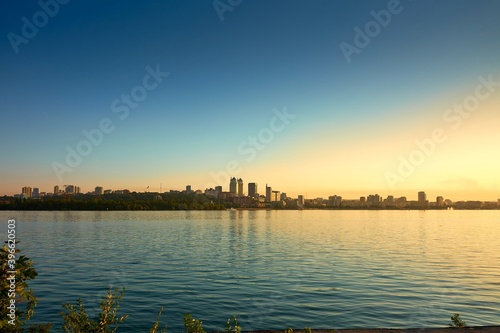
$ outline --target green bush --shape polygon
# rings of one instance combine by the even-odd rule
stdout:
[[[466,323],[461,319],[460,314],[456,313],[454,313],[451,317],[451,322],[449,325],[450,327],[454,327],[461,328],[467,327]]]

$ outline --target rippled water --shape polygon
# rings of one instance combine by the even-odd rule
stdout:
[[[62,304],[83,297],[90,314],[96,314],[97,302],[110,286],[126,288],[121,310],[130,315],[124,325],[124,331],[145,332],[153,323],[160,308],[164,307],[163,321],[174,331],[182,330],[182,313],[190,313],[202,320],[207,330],[222,330],[228,317],[236,314],[244,331],[253,329],[379,327],[403,328],[407,327],[446,326],[452,313],[458,311],[469,325],[500,324],[500,211],[215,211],[192,212],[0,212],[0,219],[5,221],[0,236],[6,237],[7,218],[17,219],[17,237],[22,253],[33,259],[39,276],[30,284],[40,298],[34,320],[40,322],[53,321],[55,329],[60,330]]]

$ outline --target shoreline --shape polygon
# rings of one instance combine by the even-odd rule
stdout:
[[[458,332],[472,332],[470,331],[481,333],[500,333],[500,325],[498,326],[480,326],[459,328],[455,327],[429,328],[407,328],[403,329],[381,328],[362,328],[328,329],[311,329],[311,333],[435,333]],[[254,331],[243,331],[240,333],[283,333],[287,330],[256,330]],[[294,330],[292,332],[301,333],[302,329]]]

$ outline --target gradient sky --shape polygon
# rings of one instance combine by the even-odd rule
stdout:
[[[266,183],[293,196],[304,194],[313,197],[337,194],[349,199],[372,193],[416,198],[416,191],[425,190],[432,201],[438,194],[453,199],[495,200],[500,197],[500,109],[500,86],[493,86],[491,93],[465,118],[446,111],[474,95],[482,77],[500,83],[500,2],[495,0],[401,0],[398,14],[391,14],[390,21],[347,61],[339,45],[343,42],[355,46],[355,26],[363,30],[374,18],[370,11],[386,10],[392,1],[276,0],[244,0],[224,13],[221,21],[212,1],[90,1],[73,0],[59,6],[57,13],[44,22],[38,1],[2,1],[0,13],[0,88],[2,92],[0,100],[0,195],[20,193],[23,186],[37,187],[50,193],[54,185],[76,184],[86,193],[99,185],[109,189],[156,190],[183,189],[188,183],[196,190],[219,184],[228,190],[227,176],[242,177],[245,183],[256,181],[262,194]],[[107,117],[115,130],[107,134],[77,166],[57,177],[53,162],[66,165],[67,146],[74,150],[85,138],[81,131],[95,129]],[[115,112],[122,95],[140,91],[148,67],[170,73],[122,120],[123,111]],[[398,170],[402,158],[418,157],[416,140],[430,139],[434,129],[441,128],[448,139],[436,144],[432,152],[402,178]],[[38,32],[17,45],[17,53],[11,42],[13,34],[23,37],[23,26],[36,18],[40,24]],[[259,136],[267,140],[255,154],[249,152],[249,136]],[[284,110],[295,117],[284,126],[272,119]],[[401,178],[391,186],[386,179],[388,172]],[[270,139],[270,122],[280,128]],[[236,172],[226,167],[236,161]]]

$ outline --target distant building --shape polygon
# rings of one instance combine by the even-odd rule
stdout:
[[[272,202],[276,202],[280,200],[279,199],[280,191],[272,191]]]
[[[498,199],[497,205],[500,206],[500,199]]]
[[[222,192],[222,186],[216,186],[215,189],[215,197],[218,198],[219,198]]]
[[[386,200],[387,203],[389,204],[393,204],[394,202],[394,197],[395,196],[389,195]]]
[[[111,194],[112,192],[112,190],[110,189],[106,189],[108,190],[104,190],[104,194]]]
[[[233,177],[230,179],[229,192],[235,194],[237,193],[237,181],[235,177]]]
[[[56,195],[58,195],[60,190],[58,185],[56,185],[55,187],[54,185],[54,190],[53,194]]]
[[[328,200],[328,206],[333,207],[340,207],[342,202],[342,198],[341,196],[333,195],[334,196],[330,196]]]
[[[366,202],[366,197],[363,196],[359,198],[361,199],[359,200],[361,204],[365,204]]]
[[[103,195],[103,187],[98,186],[96,187],[95,188],[95,195]]]
[[[235,196],[231,198],[231,202],[236,205],[243,208],[248,208],[252,206],[252,198],[248,197],[240,196]]]
[[[31,198],[32,196],[32,188],[27,186],[22,188],[22,193],[23,197],[27,198]]]
[[[304,196],[302,195],[298,195],[298,197],[297,204],[299,208],[303,208],[304,206]]]
[[[443,207],[444,205],[444,198],[441,196],[437,196],[436,199],[436,205],[439,207]]]
[[[257,188],[257,184],[255,183],[248,183],[248,196],[253,197],[255,197],[257,194],[258,193]]]
[[[32,197],[35,198],[39,198],[40,196],[39,192],[39,188],[33,188]]]
[[[370,204],[376,205],[380,205],[381,201],[381,197],[377,194],[373,195],[369,195],[367,199],[367,203]]]
[[[424,208],[428,207],[429,202],[427,201],[427,197],[425,192],[421,191],[422,192],[418,192],[418,206],[422,208]]]
[[[209,188],[205,189],[204,193],[206,196],[210,196],[217,197],[216,192],[214,188]]]
[[[185,190],[186,194],[190,194],[192,192],[191,185],[187,185],[186,188],[186,192]]]
[[[280,194],[280,201],[286,201],[287,199],[287,194],[283,192],[283,193]]]
[[[237,195],[239,196],[243,196],[243,181],[240,177],[237,181]]]
[[[266,202],[271,202],[272,200],[272,187],[267,186],[267,183],[266,186]]]

